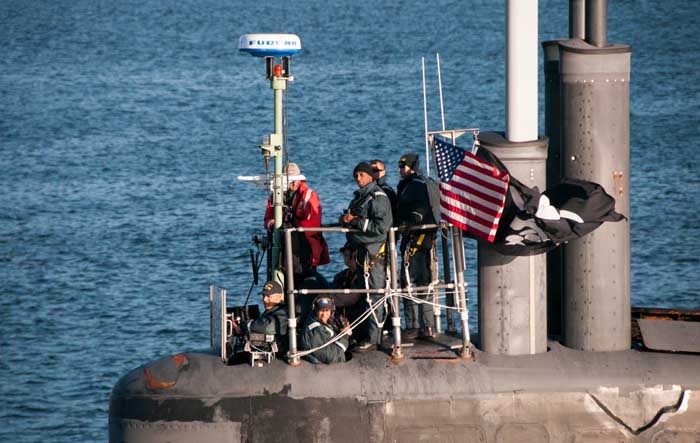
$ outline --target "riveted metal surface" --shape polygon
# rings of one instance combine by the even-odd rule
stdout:
[[[591,181],[599,184],[616,199],[616,211],[629,218],[629,102],[630,52],[591,50],[586,53],[586,43],[566,41],[560,43],[561,102],[562,116],[561,144],[563,176]],[[631,342],[630,319],[630,252],[629,220],[616,223],[606,223],[584,238],[570,242],[563,247],[565,344],[575,349],[599,351],[628,349]]]
[[[478,249],[479,299],[479,336],[481,349],[489,353],[508,355],[519,355],[546,352],[547,346],[546,296],[546,259],[545,255],[526,257],[512,257],[504,256],[494,251],[487,245],[480,241]],[[480,134],[481,145],[495,154],[508,168],[512,175],[528,186],[544,190],[547,153],[547,138],[543,137],[536,141],[512,143],[507,140],[502,133],[486,132]]]

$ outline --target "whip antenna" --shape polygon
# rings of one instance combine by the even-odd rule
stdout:
[[[425,59],[425,57],[421,57],[422,69],[422,77],[423,99],[424,121],[424,130],[426,161],[426,176],[430,177],[430,164],[429,160],[430,156],[428,138],[427,96],[426,91]]]
[[[443,94],[441,77],[441,73],[440,60],[439,53],[436,53],[437,70],[438,82],[439,92],[440,104],[441,118],[442,130],[445,131],[445,118],[443,98]]]

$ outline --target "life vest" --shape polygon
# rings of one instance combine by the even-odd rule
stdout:
[[[301,181],[298,189],[293,196],[291,204],[285,210],[283,226],[304,227],[320,227],[322,220],[322,210],[318,196],[314,190],[308,188],[306,181]],[[304,236],[308,240],[312,254],[312,266],[317,266],[326,264],[330,262],[330,258],[327,244],[321,232],[304,232]],[[271,229],[274,225],[274,210],[272,204],[272,196],[268,199],[265,217],[265,225],[266,229]]]

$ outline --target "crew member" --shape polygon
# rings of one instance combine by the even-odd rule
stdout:
[[[393,221],[396,222],[397,195],[391,186],[386,181],[386,170],[385,163],[378,159],[370,160],[370,165],[372,168],[372,175],[374,180],[385,193],[388,197],[391,203],[392,215]]]
[[[305,322],[300,342],[301,350],[308,350],[315,349],[327,344],[326,346],[316,350],[303,358],[315,364],[324,364],[341,363],[346,361],[345,354],[348,348],[349,336],[353,333],[348,327],[347,321],[341,325],[337,325],[334,319],[335,306],[331,297],[320,295],[314,300],[312,313]],[[331,340],[338,335],[341,330],[347,331],[347,335],[343,336],[332,343],[326,344]]]
[[[247,330],[250,332],[269,335],[274,335],[279,351],[280,356],[285,354],[288,347],[288,315],[286,307],[284,304],[284,291],[280,283],[273,281],[268,281],[263,287],[262,295],[264,307],[264,311],[259,318],[247,322]],[[233,324],[235,330],[240,333],[239,325]]]
[[[358,265],[355,250],[348,241],[344,246],[340,248],[346,268],[335,275],[331,287],[334,289],[351,289],[357,286],[356,279],[363,278],[358,271]],[[358,302],[362,294],[334,294],[333,296],[337,311],[342,313],[350,322],[354,322],[362,313],[362,307]]]
[[[343,261],[346,267],[345,269],[337,273],[334,277],[331,285],[333,289],[349,289],[353,287],[353,283],[358,277],[358,267],[355,250],[349,242],[345,242],[347,243],[342,247],[339,250],[343,256]]]
[[[428,192],[428,188],[425,179],[418,171],[419,159],[416,153],[410,153],[401,157],[398,163],[399,172],[402,179],[398,185],[397,226],[410,227],[435,223]],[[436,229],[405,231],[403,232],[400,248],[403,264],[401,271],[402,286],[404,290],[409,284],[413,287],[422,286],[428,286],[432,280],[432,274],[431,270],[433,245]],[[404,313],[406,325],[406,338],[414,338],[418,336],[432,337],[434,333],[434,317],[432,305],[424,304],[419,304],[404,298]],[[432,301],[432,295],[423,290],[413,295],[419,298]],[[408,279],[406,273],[406,267],[408,267]]]
[[[311,266],[310,250],[300,250],[301,273],[294,273],[295,289],[309,289],[314,290],[325,289],[329,289],[330,285],[324,276],[317,271],[315,267]],[[296,299],[297,313],[302,322],[309,316],[315,296],[311,294],[297,294]]]
[[[353,228],[357,231],[346,233],[347,240],[356,250],[359,267],[360,277],[355,280],[354,288],[365,289],[384,289],[386,285],[386,241],[388,232],[392,225],[391,205],[388,196],[373,180],[371,166],[365,162],[361,162],[353,169],[353,175],[359,188],[355,193],[354,197],[340,219],[343,226]],[[384,303],[377,303],[383,294],[369,294],[361,304],[368,309],[372,307],[374,311],[363,324],[364,328],[361,341],[355,350],[364,351],[373,349],[380,343],[382,336],[379,324],[383,322],[384,316]]]
[[[284,169],[284,174],[289,177],[288,188],[284,195],[283,227],[320,227],[322,220],[322,211],[319,198],[316,192],[308,187],[305,178],[301,173],[299,166],[295,163],[289,163]],[[311,264],[312,268],[329,263],[330,259],[327,244],[321,232],[304,232],[303,235],[295,235],[293,239],[295,255],[298,258],[298,249],[311,249]],[[267,230],[272,230],[274,226],[274,208],[271,194],[268,200],[264,220],[264,225]],[[297,274],[305,271],[297,258],[294,273]]]

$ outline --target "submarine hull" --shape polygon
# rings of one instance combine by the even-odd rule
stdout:
[[[477,442],[537,441],[546,442],[624,441],[637,442],[696,441],[700,431],[700,356],[628,351],[596,353],[572,350],[550,341],[550,352],[520,357],[489,355],[474,349],[475,361],[460,360],[447,348],[419,345],[407,349],[404,361],[392,362],[388,353],[376,352],[356,355],[349,363],[320,367],[306,363],[296,369],[279,360],[258,369],[245,365],[226,366],[218,357],[207,352],[193,352],[163,358],[129,372],[116,384],[110,399],[110,442],[176,442],[197,441],[220,442],[390,442],[448,441]]]

